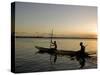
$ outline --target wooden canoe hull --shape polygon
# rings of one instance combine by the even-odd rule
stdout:
[[[47,48],[36,46],[34,47],[37,48],[39,50],[38,53],[45,53],[52,54],[63,55],[72,56],[70,57],[76,56],[80,56],[80,51],[79,50],[75,51],[69,50],[55,50],[52,48]],[[87,57],[91,54],[89,54],[85,52],[84,57]]]

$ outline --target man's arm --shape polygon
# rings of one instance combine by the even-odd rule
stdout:
[[[54,46],[54,44],[55,43],[51,42],[51,46]]]
[[[51,40],[51,44],[55,44],[52,42]]]

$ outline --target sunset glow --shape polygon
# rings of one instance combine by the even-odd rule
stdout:
[[[38,33],[39,34],[50,34],[52,29],[54,30],[54,34],[58,35],[61,34],[59,35],[71,36],[75,37],[76,36],[88,36],[89,38],[89,35],[94,36],[96,37],[97,33],[97,11],[96,13],[97,8],[96,7],[82,6],[75,6],[65,5],[67,6],[63,5],[53,5],[53,3],[51,7],[51,4],[41,4],[35,3],[32,5],[30,5],[26,3],[18,3],[16,6],[16,16],[15,20],[16,20],[15,26],[17,27],[15,27],[16,35],[22,34],[21,35],[27,34],[28,36],[28,34],[33,36],[34,35]]]

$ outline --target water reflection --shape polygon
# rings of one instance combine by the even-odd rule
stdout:
[[[74,57],[70,56],[70,54],[65,55],[64,53],[68,53],[66,52],[61,52],[64,54],[62,55],[59,53],[57,53],[57,60],[55,57],[54,53],[40,52],[39,51],[35,46],[45,47],[49,48],[50,46],[50,40],[48,39],[35,39],[31,38],[27,39],[23,38],[24,39],[18,38],[16,38],[15,49],[16,54],[15,55],[16,61],[15,59],[16,63],[15,62],[16,66],[16,70],[17,72],[34,71],[47,71],[52,70],[52,71],[56,70],[54,71],[61,70],[72,70],[80,68],[80,64],[78,60]],[[95,51],[96,53],[96,47],[97,43],[96,45],[97,40],[81,39],[53,39],[57,41],[58,48],[59,50],[74,51],[78,51],[80,49],[79,44],[80,41],[84,42],[85,46],[87,43],[88,45],[86,48],[86,52],[92,53],[90,52]],[[94,58],[91,58],[91,60],[87,58],[84,60],[86,60],[85,63],[86,63],[84,67],[82,67],[86,69],[91,68],[96,68],[97,66],[96,54],[94,54]],[[55,59],[55,64],[54,61],[54,57]],[[92,62],[93,64],[90,63]],[[92,46],[94,47],[91,47]]]
[[[86,60],[87,59],[93,58],[89,55],[93,55],[91,54],[90,54],[86,52],[85,51],[85,47],[87,47],[83,45],[83,42],[80,42],[80,48],[82,48],[78,51],[68,51],[62,50],[58,50],[54,48],[47,48],[36,46],[34,47],[36,48],[40,51],[36,52],[37,55],[37,53],[41,54],[48,53],[50,56],[50,61],[51,65],[56,63],[57,59],[57,56],[60,55],[65,56],[69,56],[71,60],[75,60],[74,59],[78,61],[80,66],[79,68],[83,68],[85,66]],[[53,56],[53,60],[52,62],[52,58]],[[94,54],[94,53],[93,52],[93,54]]]

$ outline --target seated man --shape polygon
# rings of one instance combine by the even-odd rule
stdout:
[[[51,46],[52,46],[54,47],[50,49],[53,50],[54,54],[54,65],[56,63],[57,59],[57,53],[54,51],[57,51],[57,45],[56,41],[52,42],[51,41]]]
[[[55,46],[52,48],[55,50],[57,50],[57,45],[55,40],[53,44],[53,42],[51,42],[51,46]]]

